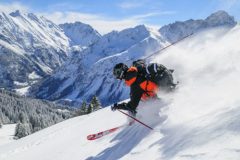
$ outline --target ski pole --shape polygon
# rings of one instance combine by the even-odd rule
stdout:
[[[143,58],[143,59],[147,59],[151,57],[155,54],[162,52],[164,50],[165,50],[170,47],[180,42],[181,41],[182,41],[187,38],[193,35],[195,33],[192,33],[184,37],[179,40],[178,40],[163,48],[157,51],[156,51],[150,55]]]
[[[133,119],[144,126],[152,130],[155,130],[153,128],[144,123],[132,116],[118,109],[117,108],[118,111],[127,116]]]

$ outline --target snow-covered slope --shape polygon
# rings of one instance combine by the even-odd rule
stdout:
[[[0,129],[0,146],[7,144],[13,141],[14,141],[14,136],[15,132],[16,124],[10,124],[6,125],[3,125]]]
[[[69,45],[68,39],[63,32],[61,28],[52,22],[43,17],[37,16],[31,13],[25,13],[18,11],[16,11],[9,14],[0,13],[0,77],[0,87],[11,89],[26,87],[49,74],[55,69],[60,66],[68,59],[68,54],[67,52]]]
[[[74,118],[63,122],[43,130],[27,137],[6,145],[0,146],[0,159],[5,160],[50,160],[54,159],[63,160],[68,159],[75,160],[114,160],[118,159],[125,160],[137,160],[141,159],[162,160],[238,160],[240,156],[240,118],[240,99],[238,94],[240,89],[240,53],[240,47],[237,41],[240,35],[240,26],[237,26],[230,30],[213,30],[196,35],[168,50],[163,54],[157,55],[151,60],[166,64],[169,67],[175,68],[175,75],[180,81],[179,87],[174,93],[167,95],[160,93],[159,94],[163,101],[157,102],[143,103],[139,105],[138,117],[142,120],[155,128],[153,132],[137,123],[133,124],[132,126],[121,129],[96,141],[87,141],[86,136],[91,133],[94,133],[124,124],[128,121],[125,116],[118,112],[111,112],[110,108],[105,108],[89,115]]]
[[[59,26],[63,29],[66,36],[70,38],[71,42],[71,45],[74,45],[87,46],[91,45],[97,41],[101,38],[101,35],[89,25],[80,22],[76,22],[74,23],[70,23],[60,24]]]
[[[178,40],[190,34],[215,27],[226,26],[230,28],[234,26],[236,23],[233,18],[224,12],[218,12],[203,20],[192,20],[173,24],[163,27],[160,31],[154,30],[143,25],[128,29],[118,32],[114,31],[104,36],[90,47],[79,53],[63,66],[52,76],[44,81],[41,85],[35,92],[38,98],[44,98],[52,100],[67,99],[79,102],[82,100],[89,100],[93,95],[97,95],[100,99],[104,106],[129,97],[128,90],[123,84],[115,80],[112,75],[112,69],[115,64],[121,62],[125,62],[130,65],[132,61],[146,56],[170,44],[170,42]]]

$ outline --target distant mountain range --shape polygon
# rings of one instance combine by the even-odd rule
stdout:
[[[72,24],[64,24],[59,26],[43,17],[37,16],[31,13],[24,13],[17,10],[9,14],[0,13],[0,82],[0,88],[4,88],[16,90],[23,94],[25,94],[28,88],[45,77],[51,75],[53,71],[61,66],[64,62],[70,58],[72,52],[81,50],[83,48],[90,45],[99,39],[102,36],[90,26],[79,22]],[[78,45],[80,46],[73,46]]]
[[[125,62],[130,65],[133,59],[143,58],[176,41],[190,34],[216,27],[226,27],[233,28],[236,24],[234,18],[223,11],[216,12],[208,17],[204,20],[189,20],[182,22],[177,22],[164,26],[158,30],[153,29],[143,25],[137,26],[133,28],[129,28],[119,32],[115,31],[109,33],[105,35],[101,35],[89,25],[78,22],[57,25],[43,17],[37,16],[31,13],[22,13],[17,11],[7,15],[1,12],[0,17],[0,49],[0,87],[18,91],[23,94],[30,90],[29,95],[34,95],[38,98],[46,99],[61,102],[68,102],[77,106],[83,100],[87,100],[91,99],[93,95],[97,95],[104,105],[124,99],[129,96],[128,89],[121,83],[115,80],[112,75],[112,69],[115,64],[121,62]]]

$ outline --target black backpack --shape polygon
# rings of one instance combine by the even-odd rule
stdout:
[[[146,79],[151,81],[155,83],[160,87],[163,89],[165,88],[168,89],[175,88],[176,84],[174,84],[173,79],[173,78],[172,74],[174,70],[170,69],[167,69],[164,65],[156,63],[154,63],[146,64],[144,60],[140,59],[133,62],[132,66],[136,67],[138,70],[138,76],[140,76],[146,78]]]

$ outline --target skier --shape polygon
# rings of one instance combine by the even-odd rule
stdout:
[[[165,67],[162,65],[156,63],[152,63],[148,65],[147,66],[143,60],[138,60],[133,62],[133,64],[129,69],[126,64],[122,63],[120,63],[116,64],[113,70],[113,74],[115,78],[121,80],[125,80],[125,84],[130,87],[130,101],[127,103],[124,102],[119,104],[115,103],[111,108],[114,112],[117,108],[118,109],[128,110],[129,111],[131,115],[135,116],[137,112],[136,113],[136,109],[140,101],[141,100],[145,101],[151,99],[156,99],[157,97],[157,93],[160,89],[166,91],[171,91],[175,88],[176,84],[173,83],[173,79],[172,74],[173,70],[169,70]]]

